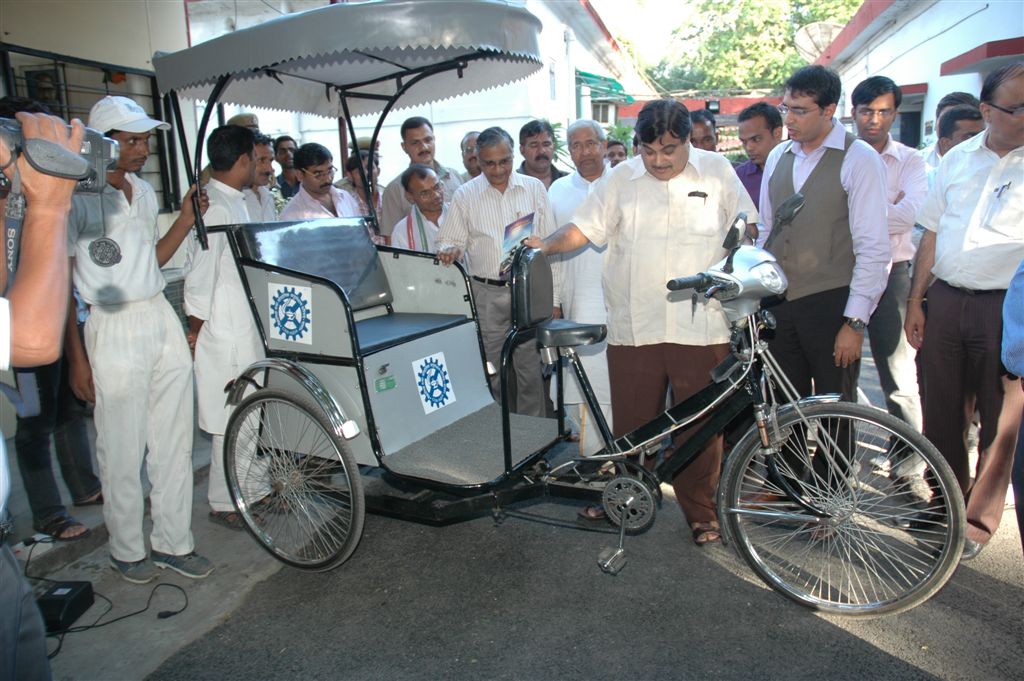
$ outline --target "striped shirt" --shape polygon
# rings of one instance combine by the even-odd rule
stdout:
[[[537,179],[514,172],[510,174],[507,189],[503,193],[492,187],[483,173],[456,190],[436,241],[439,251],[451,247],[458,248],[466,255],[468,273],[474,276],[492,279],[498,279],[501,262],[507,257],[503,247],[505,226],[533,213],[533,235],[544,237],[555,231],[554,215],[543,183]]]

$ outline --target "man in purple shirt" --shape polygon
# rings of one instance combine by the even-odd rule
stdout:
[[[771,151],[780,143],[783,128],[781,115],[776,107],[764,102],[758,102],[743,109],[738,116],[738,135],[749,160],[736,167],[736,172],[755,205],[759,209],[760,193],[765,163]]]
[[[817,65],[798,69],[786,82],[781,109],[791,142],[777,146],[766,160],[760,198],[761,227],[758,241],[776,255],[790,282],[784,298],[771,305],[778,324],[769,348],[800,395],[841,393],[845,400],[855,401],[865,327],[887,284],[891,252],[887,229],[885,170],[880,156],[870,145],[848,133],[835,115],[842,85],[836,72]],[[776,235],[772,233],[775,208],[796,191],[805,196],[804,209]]]

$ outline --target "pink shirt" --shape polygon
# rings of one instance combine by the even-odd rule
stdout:
[[[912,260],[916,250],[912,242],[911,237],[917,214],[924,204],[928,191],[927,175],[924,159],[914,150],[900,143],[893,141],[890,135],[888,143],[880,154],[886,171],[887,211],[887,221],[893,264]],[[901,191],[905,195],[896,203],[896,199]]]
[[[304,188],[300,186],[299,192],[292,198],[282,211],[279,217],[279,221],[289,221],[309,219],[319,219],[335,217],[320,201],[310,195]],[[332,186],[330,190],[337,217],[349,217],[360,216],[362,212],[357,202],[351,194],[342,191]]]

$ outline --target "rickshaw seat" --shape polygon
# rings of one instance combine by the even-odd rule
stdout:
[[[607,326],[598,324],[583,324],[563,319],[552,319],[541,324],[537,329],[537,342],[540,347],[571,347],[588,345],[600,342],[606,337]]]
[[[463,315],[424,313],[393,313],[367,318],[355,323],[360,354],[368,354],[392,346],[456,326],[467,321],[467,317]]]
[[[512,266],[512,290],[513,328],[518,332],[534,329],[537,342],[540,347],[564,347],[588,345],[602,341],[606,335],[605,325],[583,324],[564,319],[552,319],[554,283],[550,266],[542,251],[523,247],[515,255]]]

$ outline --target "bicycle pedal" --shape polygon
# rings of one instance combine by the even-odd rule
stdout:
[[[602,570],[606,573],[614,575],[618,574],[626,564],[627,560],[626,553],[624,549],[620,547],[607,547],[600,552],[598,559],[598,564]]]

